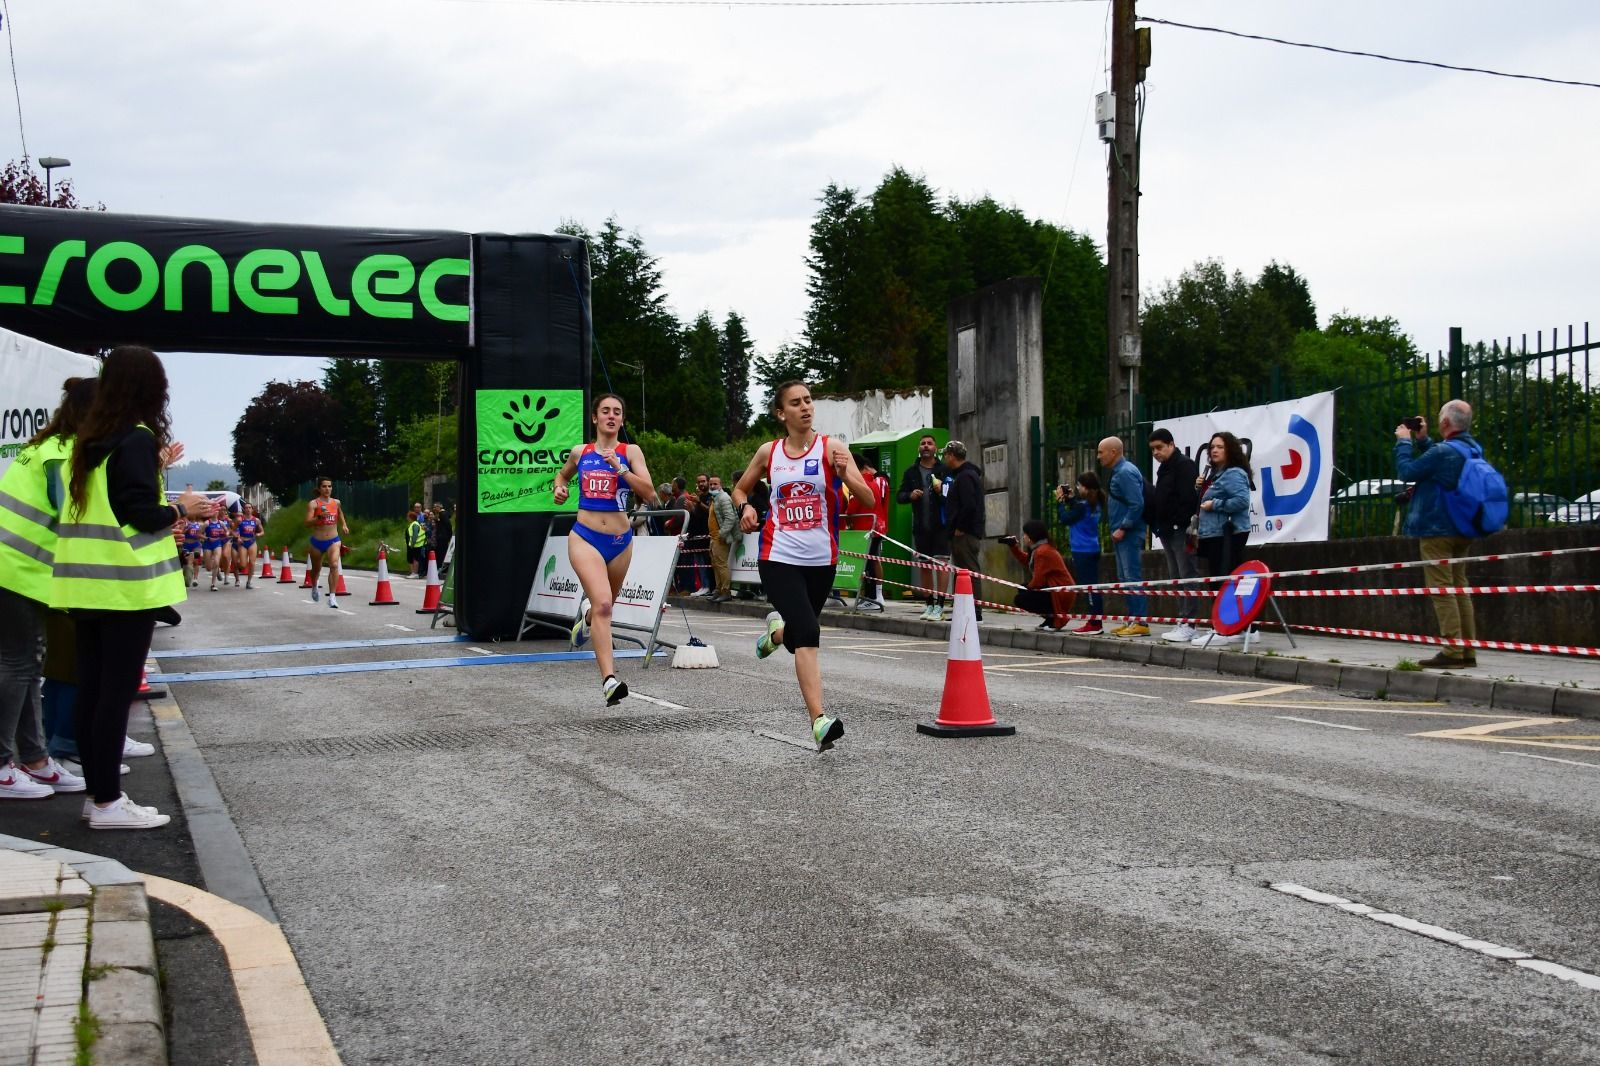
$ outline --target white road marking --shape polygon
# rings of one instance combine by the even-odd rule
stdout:
[[[485,656],[492,656],[496,654],[495,652],[474,646],[468,646],[466,650]]]
[[[1521,950],[1482,940],[1448,929],[1378,909],[1290,882],[1270,884],[1273,890],[1319,905],[1328,906],[1396,928],[1471,951],[1498,960],[1511,962],[1520,967],[1568,981],[1592,991],[1600,991],[1600,976],[1536,958]]]
[[[1109,694],[1154,700],[1162,699],[1162,697],[1154,695],[1089,686],[1084,686],[1080,685],[1075,687],[1083,690]]]
[[[634,691],[630,691],[630,698],[644,701],[644,702],[670,709],[681,710],[686,710],[687,708],[681,705],[655,697],[647,695]]]
[[[848,653],[858,655],[883,659],[894,661],[899,661],[900,657],[896,656],[884,655],[868,652],[848,650]]]
[[[1368,728],[1326,722],[1289,716],[1273,716],[1275,719],[1353,731],[1372,731]]]
[[[385,625],[389,628],[395,629],[407,632],[416,632],[413,628],[393,623],[389,623]]]
[[[1498,754],[1534,759],[1567,765],[1596,769],[1600,769],[1600,764],[1590,763],[1518,752],[1502,751]]]

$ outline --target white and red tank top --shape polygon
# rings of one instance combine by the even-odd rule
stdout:
[[[623,512],[627,510],[631,492],[621,473],[632,469],[626,455],[626,445],[619,443],[614,449],[622,471],[615,470],[598,451],[593,443],[584,445],[577,461],[577,475],[580,491],[578,506],[581,510]]]
[[[836,564],[838,517],[842,512],[840,486],[827,461],[828,437],[818,434],[808,451],[797,457],[788,456],[783,439],[775,441],[771,449],[768,471],[771,499],[767,518],[761,530],[760,559],[804,566],[827,566]]]

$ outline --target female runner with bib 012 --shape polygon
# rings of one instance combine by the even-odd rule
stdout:
[[[570,495],[569,484],[575,475],[579,480],[578,518],[568,540],[570,561],[585,592],[578,620],[572,628],[571,645],[578,649],[593,638],[595,659],[602,678],[602,691],[607,706],[614,706],[629,694],[626,684],[615,676],[611,624],[614,601],[624,583],[632,555],[632,531],[627,509],[631,493],[638,493],[647,503],[656,503],[656,494],[642,453],[636,445],[619,444],[618,435],[624,420],[623,400],[608,392],[594,399],[590,416],[595,429],[595,442],[574,449],[553,482],[553,501],[562,505]]]
[[[766,658],[782,645],[794,655],[797,678],[819,752],[828,749],[843,735],[843,722],[824,713],[819,658],[820,616],[836,574],[839,518],[842,513],[841,483],[869,509],[875,505],[875,491],[864,481],[845,444],[813,430],[813,400],[807,384],[790,380],[777,387],[771,411],[785,429],[786,437],[760,446],[732,492],[743,532],[760,531],[759,574],[774,611],[767,616],[767,631],[757,642],[757,657]],[[763,477],[769,479],[771,498],[766,520],[763,524],[748,498]]]

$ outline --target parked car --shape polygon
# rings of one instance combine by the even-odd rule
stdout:
[[[1548,521],[1555,523],[1573,523],[1600,522],[1600,490],[1594,490],[1563,506],[1558,507],[1548,514]]]
[[[1547,518],[1558,509],[1570,505],[1570,501],[1554,494],[1518,492],[1511,495],[1510,504],[1514,518],[1520,516],[1522,521],[1528,521],[1531,517]]]
[[[1391,479],[1368,479],[1356,482],[1335,493],[1331,500],[1335,504],[1361,499],[1371,499],[1375,498],[1392,499],[1408,489],[1408,483]]]

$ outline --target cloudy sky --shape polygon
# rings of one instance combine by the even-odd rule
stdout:
[[[1092,94],[1106,87],[1106,1],[960,6],[644,6],[504,0],[288,0],[270,5],[191,0],[11,0],[8,9],[28,152],[69,157],[79,196],[120,211],[281,222],[538,233],[572,219],[594,228],[612,214],[660,257],[671,302],[680,317],[740,311],[762,351],[798,336],[803,321],[806,239],[818,192],[830,180],[870,190],[894,164],[921,173],[945,196],[993,198],[1104,239],[1104,153],[1092,130]],[[1593,236],[1600,231],[1600,91],[1375,62],[1156,26],[1144,139],[1141,276],[1147,292],[1203,257],[1252,273],[1274,258],[1307,276],[1320,311],[1395,316],[1426,350],[1443,348],[1451,324],[1477,339],[1581,324],[1596,311]],[[1591,0],[1408,0],[1140,0],[1140,14],[1401,56],[1600,83],[1600,7]],[[319,376],[315,360],[173,355],[175,422],[193,457],[229,461],[233,422],[265,381]],[[22,155],[12,100],[0,103],[6,158]]]

